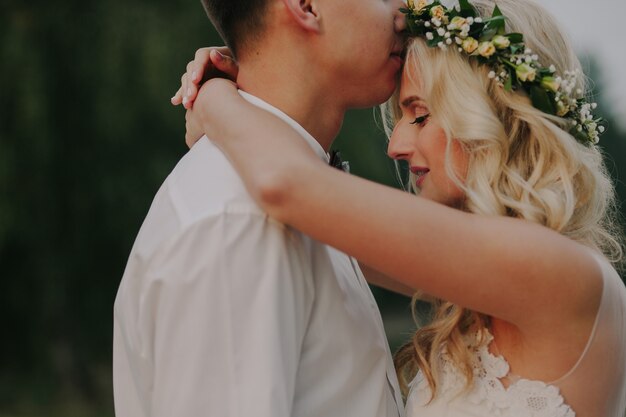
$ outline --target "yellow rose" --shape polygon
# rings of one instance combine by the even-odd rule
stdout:
[[[510,46],[510,41],[508,37],[500,35],[496,35],[492,40],[492,41],[494,45],[497,49],[502,49],[506,48]]]
[[[491,56],[495,53],[496,49],[493,43],[491,42],[481,42],[478,46],[478,53],[482,56],[486,58],[487,58]]]
[[[471,37],[467,37],[469,38],[464,39],[461,45],[461,46],[466,53],[471,54],[477,49],[479,44],[477,40]]]
[[[437,19],[441,21],[444,21],[445,16],[445,12],[444,8],[440,5],[433,7],[430,10],[430,14],[432,17]]]
[[[410,9],[414,9],[414,1],[412,0],[407,0],[407,7]]]
[[[524,82],[527,81],[534,81],[536,74],[536,70],[528,64],[524,63],[522,63],[516,67],[516,74],[518,78],[519,79]]]
[[[541,79],[541,86],[546,89],[553,92],[557,92],[560,86],[560,82],[553,77],[549,76],[546,76]]]
[[[419,12],[421,10],[429,4],[427,0],[418,0],[417,5],[415,10]]]
[[[562,117],[566,115],[569,111],[569,108],[564,105],[562,101],[558,101],[556,105],[557,107],[557,116]]]
[[[467,23],[466,19],[460,16],[455,16],[451,21],[448,27],[448,30],[457,30],[461,29],[463,25]]]

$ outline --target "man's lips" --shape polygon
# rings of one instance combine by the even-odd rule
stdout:
[[[404,58],[403,58],[401,53],[397,53],[393,52],[390,54],[390,58],[395,61],[399,63],[399,64],[403,64],[404,62]]]

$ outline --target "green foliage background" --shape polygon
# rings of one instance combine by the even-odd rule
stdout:
[[[110,372],[112,321],[112,304],[132,243],[154,195],[163,180],[184,153],[184,111],[170,106],[169,99],[178,86],[180,75],[198,47],[222,44],[205,16],[199,2],[135,0],[131,2],[112,0],[105,2],[0,0],[0,327],[3,336],[0,345],[0,416],[113,416]],[[385,157],[386,140],[370,109],[350,112],[336,145],[351,162],[353,173],[396,186],[394,167]],[[396,346],[411,330],[407,300],[376,290],[392,344]],[[622,202],[626,197],[623,170],[617,169],[626,164],[626,139],[608,113],[611,127],[602,142],[612,157]]]

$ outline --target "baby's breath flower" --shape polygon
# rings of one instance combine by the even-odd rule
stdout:
[[[504,34],[503,22],[493,19],[493,23],[485,26],[473,26],[476,32],[469,36],[473,23],[483,24],[483,19],[470,12],[460,5],[449,9],[434,0],[407,0],[407,9],[403,11],[416,26],[410,25],[409,30],[418,29],[417,36],[424,36],[429,42],[429,46],[436,46],[445,52],[449,45],[456,44],[454,48],[469,55],[484,57],[477,62],[489,66],[488,78],[495,81],[500,87],[505,87],[505,80],[507,89],[522,89],[533,97],[533,104],[542,111],[564,117],[569,130],[576,139],[586,144],[597,143],[605,129],[601,124],[602,118],[594,118],[592,111],[597,108],[597,103],[588,103],[579,84],[580,69],[568,70],[558,75],[556,65],[543,66],[539,61],[539,56],[523,44],[523,34]],[[546,106],[540,96],[533,96],[535,88],[540,88],[554,104]],[[511,47],[512,39],[516,40],[515,48]],[[512,73],[509,66],[515,70],[515,77]],[[492,18],[498,15],[495,9]]]

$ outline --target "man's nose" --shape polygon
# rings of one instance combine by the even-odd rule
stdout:
[[[395,9],[394,18],[394,23],[395,29],[397,33],[402,33],[407,29],[405,14],[400,12],[400,8],[406,7],[405,1],[401,0],[393,0],[394,5]]]

